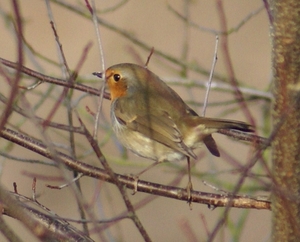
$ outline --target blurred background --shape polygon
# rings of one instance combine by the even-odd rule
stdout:
[[[201,85],[207,81],[215,52],[216,32],[221,30],[220,12],[217,7],[217,1],[207,0],[187,1],[179,0],[169,1],[151,0],[108,1],[96,0],[98,15],[106,25],[99,25],[106,68],[114,64],[126,62],[144,65],[150,52],[149,48],[154,47],[155,51],[148,65],[149,69],[166,81],[189,103],[194,110],[201,114],[205,91]],[[236,79],[247,91],[246,97],[248,106],[255,121],[258,134],[267,136],[270,128],[269,115],[271,96],[269,92],[271,72],[268,16],[261,1],[232,0],[223,2],[225,12],[227,27],[231,32],[228,37],[229,52]],[[223,216],[224,208],[217,208],[213,210],[202,204],[194,204],[191,211],[185,202],[159,197],[150,202],[144,202],[150,195],[137,192],[133,197],[128,190],[132,204],[143,203],[142,207],[136,210],[138,215],[153,241],[206,241],[208,235]],[[103,83],[91,74],[96,71],[102,71],[98,45],[92,20],[84,1],[60,1],[71,6],[73,10],[68,9],[57,1],[49,1],[60,41],[69,69],[75,70],[88,43],[92,43],[79,74],[78,81],[99,89]],[[46,185],[60,185],[64,183],[61,171],[54,167],[23,162],[1,157],[1,183],[9,190],[13,190],[12,183],[17,182],[19,193],[31,197],[32,177],[37,177],[38,201],[62,217],[80,219],[73,193],[70,188],[59,190],[48,189]],[[19,1],[23,22],[24,37],[27,44],[24,48],[25,66],[46,75],[66,79],[61,67],[49,61],[59,62],[58,50],[50,23],[45,1],[35,0]],[[221,150],[221,158],[214,157],[204,148],[196,151],[202,159],[196,160],[193,169],[193,185],[195,190],[220,193],[203,184],[203,180],[222,190],[233,191],[241,173],[237,164],[245,165],[253,153],[251,146],[217,134],[213,136]],[[218,233],[215,241],[270,241],[271,225],[271,211],[238,209],[232,208],[229,213],[226,223]],[[136,173],[149,165],[152,161],[137,157],[123,149],[112,133],[109,116],[110,102],[104,99],[98,138],[102,151],[115,172],[123,174]],[[234,94],[228,90],[228,61],[224,57],[220,40],[214,81],[217,89],[213,89],[210,93],[206,116],[239,120],[249,122],[235,100]],[[118,191],[114,186],[84,176],[81,181],[85,202],[89,204],[97,219],[108,219],[118,215],[126,209]],[[13,15],[11,0],[0,0],[0,32],[0,57],[14,62],[17,61],[17,39],[11,19]],[[29,103],[36,108],[34,114],[45,119],[64,88],[44,83],[32,91],[23,92]],[[181,171],[186,169],[186,161],[180,163],[159,165],[142,175],[141,179],[168,185]],[[142,237],[131,221],[123,220],[107,228],[103,233],[108,241],[142,241]],[[251,174],[245,180],[239,194],[253,196],[269,196],[268,187],[262,184],[265,173],[259,162],[251,169]],[[93,112],[97,111],[97,98],[74,90],[71,101],[92,133],[93,127],[93,117],[87,112],[86,106]],[[76,134],[76,152],[79,159],[89,164],[101,167],[84,137]],[[9,127],[16,127],[41,140],[40,130],[29,120],[14,114],[9,120]],[[47,161],[46,159],[27,150],[0,139],[1,152],[8,152],[17,157]],[[67,133],[49,128],[47,133],[55,144],[65,153],[70,152]],[[22,225],[10,218],[5,218],[23,237],[24,241],[36,241]],[[52,121],[67,124],[66,108],[63,104],[55,114]],[[8,96],[9,86],[1,76],[1,94]],[[35,81],[24,77],[20,83],[25,86],[30,86]],[[185,188],[187,181],[187,174],[177,186]],[[97,231],[91,230],[91,237],[99,241]],[[180,66],[178,62],[187,64],[187,69]],[[270,153],[266,151],[264,157],[267,161]],[[6,240],[0,234],[0,241]],[[46,92],[47,99],[43,100]],[[75,124],[79,125],[75,117]]]

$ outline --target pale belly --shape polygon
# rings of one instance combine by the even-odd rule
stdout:
[[[138,132],[127,129],[124,125],[120,124],[114,117],[112,117],[113,127],[115,133],[118,139],[126,148],[130,150],[134,153],[140,156],[157,161],[163,162],[164,161],[176,161],[180,160],[186,156],[186,155],[173,149],[166,146],[158,142],[152,140]]]

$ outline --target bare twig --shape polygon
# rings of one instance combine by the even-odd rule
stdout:
[[[17,40],[18,60],[16,66],[16,73],[15,77],[10,85],[11,85],[10,95],[9,96],[7,104],[1,115],[0,120],[0,130],[3,128],[9,117],[11,113],[11,108],[13,104],[15,97],[17,96],[19,83],[20,82],[22,65],[23,65],[23,48],[22,37],[23,33],[22,23],[22,19],[19,7],[18,2],[17,0],[13,0],[12,3],[15,16],[17,25],[17,32],[18,32],[17,36]]]
[[[90,9],[92,16],[94,27],[95,32],[98,45],[99,55],[101,61],[102,67],[102,71],[105,71],[105,65],[104,52],[101,38],[100,31],[98,26],[97,17],[96,4],[94,0],[92,0],[92,8],[91,10],[91,6],[88,5],[88,9]],[[102,107],[103,100],[105,88],[105,83],[104,83],[101,85],[100,92],[101,93],[98,100],[97,111],[96,115],[95,116],[95,121],[93,134],[94,140],[97,140],[98,130],[99,120]]]
[[[244,97],[242,93],[239,89],[239,85],[236,79],[232,61],[229,53],[228,46],[228,37],[229,36],[225,35],[221,37],[221,41],[222,51],[225,59],[224,62],[225,63],[229,78],[231,84],[235,91],[235,96],[237,101],[241,108],[241,109],[244,113],[244,114],[249,121],[251,125],[255,127],[255,121],[245,101]],[[227,31],[227,22],[224,9],[222,0],[216,0],[216,4],[219,15],[220,24],[222,31]]]
[[[79,241],[85,241],[92,242],[93,240],[87,236],[70,224],[64,219],[55,214],[49,209],[44,206],[34,199],[33,200],[19,194],[11,193],[3,191],[6,197],[4,200],[5,201],[2,213],[8,216],[21,220],[35,235],[35,236],[43,241],[68,241],[72,242]],[[29,206],[30,203],[37,206],[43,210],[42,212]],[[12,209],[17,209],[19,213],[18,214]],[[10,200],[11,204],[6,202]],[[20,202],[25,200],[26,203]],[[25,218],[19,216],[21,215]],[[21,201],[17,201],[17,199]]]
[[[206,113],[207,103],[208,105],[208,99],[211,88],[212,81],[213,75],[215,68],[217,60],[217,54],[219,38],[220,37],[216,36],[215,48],[213,60],[210,74],[209,79],[207,84],[206,93],[204,100],[203,110],[202,112],[202,116],[204,117]]]
[[[210,33],[214,35],[228,35],[234,32],[238,32],[238,30],[252,18],[261,12],[264,8],[264,6],[259,7],[258,9],[253,11],[250,13],[235,26],[230,28],[226,31],[223,30],[219,31],[198,25],[198,24],[191,21],[184,16],[176,10],[169,4],[168,5],[168,9],[178,17],[184,21],[188,23],[188,25],[201,31]],[[263,1],[266,2],[265,0]]]
[[[41,81],[51,83],[57,85],[76,89],[77,90],[90,94],[99,96],[101,92],[97,89],[77,83],[70,83],[65,80],[57,78],[54,78],[40,73],[30,69],[23,66],[20,67],[21,72],[34,78],[41,80]],[[18,63],[16,63],[0,58],[0,62],[4,65],[10,67],[14,69],[17,69],[18,65]],[[108,99],[109,99],[109,95],[108,93],[104,93],[104,97]]]
[[[148,234],[137,215],[132,204],[129,199],[124,187],[119,178],[113,171],[107,162],[100,149],[96,141],[93,137],[88,131],[81,120],[80,118],[79,120],[85,131],[85,135],[93,149],[94,150],[97,157],[103,166],[105,170],[106,173],[110,176],[111,182],[113,182],[118,188],[123,198],[125,204],[128,210],[128,215],[129,213],[130,217],[136,226],[144,240],[147,242],[151,241],[151,240]]]

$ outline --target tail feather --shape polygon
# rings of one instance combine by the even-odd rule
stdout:
[[[211,153],[212,154],[217,157],[220,157],[220,154],[215,141],[212,136],[213,135],[209,135],[205,137],[204,136],[203,142],[207,148]]]
[[[208,118],[204,118],[200,121],[202,121],[202,124],[206,125],[207,128],[216,129],[232,129],[241,131],[246,132],[254,132],[253,126],[250,125],[246,123],[239,121],[230,120],[222,119]]]
[[[205,125],[207,129],[223,130],[221,129],[229,130],[229,129],[242,131],[245,132],[254,132],[253,126],[250,125],[246,123],[239,121],[230,120],[222,119],[207,118],[203,118],[200,123]],[[220,157],[220,154],[216,143],[211,134],[209,135],[208,135],[203,138],[203,142],[207,148],[210,152],[212,154],[215,156]]]

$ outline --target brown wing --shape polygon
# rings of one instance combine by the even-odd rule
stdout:
[[[183,141],[181,133],[177,126],[172,119],[167,113],[162,113],[164,114],[158,116],[149,114],[147,115],[142,115],[125,113],[119,108],[115,108],[115,114],[117,118],[120,121],[130,129],[140,133],[147,137],[152,139],[164,145],[184,154],[196,158],[196,156],[191,149],[186,146]]]

